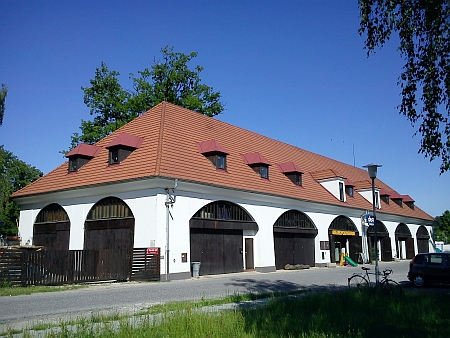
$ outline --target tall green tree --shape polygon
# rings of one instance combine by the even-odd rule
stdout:
[[[26,186],[43,175],[41,171],[30,165],[20,160],[9,151],[5,150],[3,146],[0,146],[0,220],[4,221],[4,225],[0,232],[5,235],[17,235],[17,221],[19,217],[19,213],[20,209],[16,203],[10,200],[10,197],[12,193]]]
[[[6,85],[4,84],[2,84],[0,91],[0,126],[2,125],[5,111],[5,102],[7,94],[8,89]]]
[[[196,52],[186,54],[174,51],[173,47],[167,46],[161,49],[162,59],[153,61],[151,67],[137,72],[138,76],[130,75],[133,85],[131,90],[123,89],[119,82],[119,72],[109,70],[106,64],[102,62],[101,67],[96,69],[95,76],[90,82],[91,87],[82,87],[84,94],[84,102],[90,109],[90,113],[95,118],[91,121],[82,121],[80,127],[81,133],[73,133],[71,141],[71,149],[80,143],[94,143],[161,102],[166,101],[209,116],[214,116],[221,113],[224,109],[224,104],[220,101],[221,97],[220,92],[215,92],[212,87],[203,84],[200,78],[200,74],[204,68],[196,65],[192,70],[188,64],[197,56]]]
[[[437,216],[435,225],[432,227],[434,228],[435,240],[443,241],[446,243],[450,243],[450,211],[446,210],[441,216]]]
[[[384,46],[393,33],[398,33],[400,43],[398,49],[405,62],[398,82],[401,88],[401,102],[398,108],[400,113],[404,115],[417,130],[421,137],[419,152],[432,161],[436,159],[441,159],[440,174],[450,169],[450,6],[449,0],[359,0],[360,18],[360,34],[366,36],[365,45],[368,56],[375,53],[376,49]]]

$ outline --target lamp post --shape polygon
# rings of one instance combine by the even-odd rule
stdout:
[[[377,175],[377,168],[382,166],[383,165],[375,164],[369,164],[362,167],[367,168],[370,177],[372,182],[372,191],[373,207],[374,229],[374,235],[375,257],[375,269],[376,287],[380,286],[379,285],[379,277],[378,254],[377,232],[376,215],[376,207],[375,184],[375,179]]]

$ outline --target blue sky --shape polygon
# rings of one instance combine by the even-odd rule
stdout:
[[[396,49],[396,39],[368,59],[363,48],[364,38],[358,35],[359,19],[357,1],[71,1],[36,1],[2,0],[0,4],[0,81],[9,87],[4,120],[0,130],[0,144],[24,161],[47,173],[65,161],[59,151],[69,148],[71,134],[78,131],[82,119],[90,119],[89,110],[83,103],[82,86],[86,87],[103,60],[110,69],[119,71],[122,87],[132,89],[127,75],[150,66],[152,61],[160,57],[160,49],[167,45],[182,53],[199,52],[191,64],[204,66],[201,76],[204,83],[221,92],[226,109],[218,119],[325,156],[360,167],[368,163],[382,163],[377,176],[400,193],[410,195],[418,206],[435,217],[450,208],[450,173],[439,175],[439,162],[430,162],[418,153],[420,137],[412,137],[416,130],[396,109],[400,99],[397,82],[403,62]]]

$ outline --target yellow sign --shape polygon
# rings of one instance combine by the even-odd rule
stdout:
[[[350,236],[354,236],[357,234],[353,231],[336,230],[332,230],[332,235],[343,235]]]

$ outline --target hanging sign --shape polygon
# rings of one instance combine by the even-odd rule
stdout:
[[[354,236],[357,234],[353,231],[337,230],[332,230],[332,235],[343,235],[350,236]]]
[[[374,216],[370,214],[366,214],[366,223],[370,226],[374,226],[375,222],[375,218]]]

